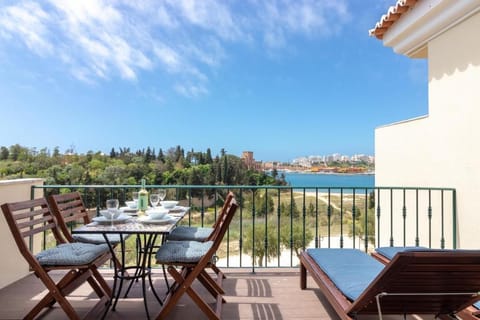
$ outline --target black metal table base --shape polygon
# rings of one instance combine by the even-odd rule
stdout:
[[[130,281],[123,298],[127,298],[134,282],[141,280],[143,301],[147,319],[150,319],[146,295],[147,291],[146,280],[147,278],[151,290],[158,302],[162,305],[163,303],[159,297],[153,285],[151,267],[151,260],[150,258],[155,246],[154,245],[157,238],[157,234],[153,234],[143,235],[143,243],[140,235],[137,235],[137,246],[140,245],[140,250],[137,250],[136,266],[125,266],[125,242],[124,235],[120,233],[120,241],[121,264],[119,267],[117,259],[112,259],[114,268],[112,295],[109,305],[105,310],[102,319],[105,317],[111,307],[111,311],[115,311],[118,300],[120,298],[123,286],[125,280]],[[112,257],[115,256],[114,248],[107,238],[106,234],[103,234],[106,241],[109,247]],[[167,281],[167,289],[168,287],[168,282],[166,278],[165,269],[164,271],[165,281]]]

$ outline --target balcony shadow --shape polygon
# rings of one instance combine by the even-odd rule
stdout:
[[[246,318],[250,319],[263,320],[280,320],[285,319],[281,312],[279,305],[275,303],[249,303],[229,302],[224,305],[222,314],[226,318],[233,320],[238,320]]]
[[[253,317],[254,319],[263,320],[274,320],[274,319],[278,320],[283,319],[282,315],[279,308],[278,304],[264,303],[255,303],[251,305]]]
[[[227,294],[230,295],[240,297],[272,297],[272,289],[268,279],[262,278],[257,278],[250,276],[247,278],[228,278],[228,280],[224,282],[224,288]]]

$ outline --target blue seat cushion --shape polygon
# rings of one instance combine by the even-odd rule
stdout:
[[[356,300],[381,271],[385,266],[369,255],[357,249],[331,249],[317,248],[315,249],[307,249],[307,253],[311,256],[322,270],[327,274],[330,279],[345,296],[352,301]]]
[[[419,246],[408,246],[404,247],[379,247],[375,249],[376,252],[381,255],[390,260],[392,260],[395,255],[399,252],[410,251],[418,251],[429,250],[428,248]]]
[[[176,228],[168,235],[167,240],[172,240],[181,241],[185,240],[190,241],[205,241],[213,231],[213,228],[209,227],[194,227],[180,226]]]
[[[213,244],[213,241],[200,242],[196,241],[169,241],[161,246],[157,252],[156,257],[157,263],[164,264],[185,263],[196,263],[206,254]]]
[[[72,234],[73,238],[78,242],[96,244],[103,244],[105,243],[105,239],[103,235],[101,234]],[[113,245],[120,243],[121,239],[119,234],[108,234],[107,237],[110,243]],[[125,239],[127,237],[124,237],[124,241]]]
[[[93,262],[96,258],[110,250],[106,244],[100,244],[98,245],[86,243],[64,243],[66,244],[61,244],[53,248],[47,249],[37,254],[36,257],[40,264],[46,266],[56,266],[79,265],[87,264]]]

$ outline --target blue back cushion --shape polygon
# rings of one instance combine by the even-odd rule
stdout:
[[[392,260],[396,253],[406,251],[420,251],[429,250],[428,248],[419,246],[408,246],[404,247],[379,247],[375,249],[375,251],[390,260]]]
[[[307,253],[312,257],[319,266],[328,276],[340,291],[349,299],[353,301],[357,299],[384,267],[385,266],[369,255],[357,249],[329,249],[319,248],[317,249],[307,249]]]

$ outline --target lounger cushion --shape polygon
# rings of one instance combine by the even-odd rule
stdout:
[[[392,260],[395,255],[399,252],[410,251],[418,251],[429,250],[428,248],[419,246],[407,246],[405,247],[379,247],[375,249],[376,252],[380,254],[386,258],[390,260]]]
[[[357,299],[384,267],[384,265],[369,255],[357,249],[346,249],[318,248],[316,249],[307,249],[307,253],[312,257],[319,266],[328,276],[341,292],[349,299],[353,301]]]
[[[80,265],[88,264],[101,255],[109,251],[107,244],[99,244],[99,245],[84,243],[64,243],[66,244],[61,244],[53,248],[47,249],[37,254],[36,257],[40,264],[46,266],[57,266]]]
[[[105,243],[105,239],[103,235],[101,234],[72,234],[73,238],[78,242],[86,243],[99,244],[103,244]],[[110,243],[113,245],[119,244],[121,240],[119,234],[108,234],[107,237]]]
[[[206,254],[213,244],[213,241],[200,242],[194,241],[169,241],[161,246],[157,252],[156,257],[157,263],[164,264],[169,264],[177,262],[180,263],[193,263],[197,262]]]
[[[209,227],[195,227],[179,226],[172,231],[168,236],[167,240],[174,240],[201,241],[205,241],[213,231],[213,228]]]

